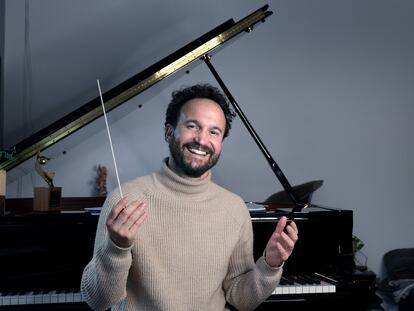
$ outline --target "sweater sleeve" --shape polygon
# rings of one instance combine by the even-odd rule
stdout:
[[[276,268],[272,267],[267,264],[262,256],[254,264],[253,253],[253,231],[250,216],[243,224],[241,228],[240,237],[239,241],[234,250],[231,256],[227,276],[223,283],[223,287],[226,295],[226,300],[233,306],[239,310],[253,310],[260,304],[270,296],[278,284],[280,280],[283,271],[282,267]]]
[[[84,299],[93,310],[107,310],[112,306],[121,302],[126,296],[126,285],[129,271],[132,261],[131,248],[121,248],[114,244],[109,236],[106,225],[106,220],[111,209],[120,198],[116,196],[110,196],[104,203],[100,216],[96,233],[93,257],[84,270],[81,281],[81,292]]]

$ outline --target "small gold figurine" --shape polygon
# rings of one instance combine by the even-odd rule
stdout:
[[[39,151],[38,151],[36,160],[35,169],[38,174],[42,177],[49,186],[50,187],[54,187],[53,180],[55,173],[53,172],[47,172],[43,170],[42,166],[45,165],[50,158],[43,156],[41,156]]]

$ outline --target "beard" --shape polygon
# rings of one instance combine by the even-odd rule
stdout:
[[[199,177],[201,176],[215,165],[219,161],[220,153],[215,155],[214,151],[207,147],[194,142],[189,143],[185,144],[181,147],[178,141],[173,136],[172,141],[169,146],[170,153],[173,159],[176,164],[187,176],[192,177]],[[208,158],[206,162],[198,165],[185,158],[184,153],[184,149],[192,149],[190,148],[201,150],[208,153],[204,156]]]

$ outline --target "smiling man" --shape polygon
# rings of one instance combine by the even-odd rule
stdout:
[[[211,181],[211,169],[219,159],[225,138],[229,133],[234,115],[227,101],[217,88],[207,85],[196,85],[174,92],[167,110],[165,124],[165,139],[169,146],[170,156],[163,161],[159,171],[148,176],[140,177],[122,185],[125,198],[120,198],[117,190],[110,193],[102,209],[97,230],[93,258],[84,270],[81,287],[84,298],[94,310],[201,310],[219,311],[234,308],[241,310],[253,310],[273,292],[282,275],[283,263],[289,257],[298,238],[298,231],[294,222],[288,225],[285,234],[286,218],[280,220],[264,251],[264,255],[255,262],[253,258],[253,232],[249,213],[241,198]]]
[[[168,163],[170,168],[182,176],[197,177],[205,176],[210,168],[214,166],[218,161],[223,143],[226,121],[222,110],[213,100],[202,98],[196,98],[188,101],[181,109],[177,123],[175,126],[169,123],[166,124],[166,139],[169,143],[169,147],[171,155]]]

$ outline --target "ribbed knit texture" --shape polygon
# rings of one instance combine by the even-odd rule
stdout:
[[[81,287],[83,297],[94,310],[108,310],[112,305],[112,310],[208,310],[217,311],[226,310],[226,301],[239,310],[252,310],[270,295],[280,280],[282,270],[269,267],[261,257],[255,265],[253,261],[253,241],[251,220],[247,208],[241,198],[212,182],[210,178],[190,180],[182,178],[170,170],[164,161],[161,170],[154,174],[138,178],[122,185],[123,195],[128,197],[129,201],[138,200],[146,203],[148,217],[139,230],[134,245],[127,249],[116,246],[109,238],[105,223],[110,210],[120,199],[118,190],[112,192],[104,203],[98,225],[93,258],[84,270]]]

